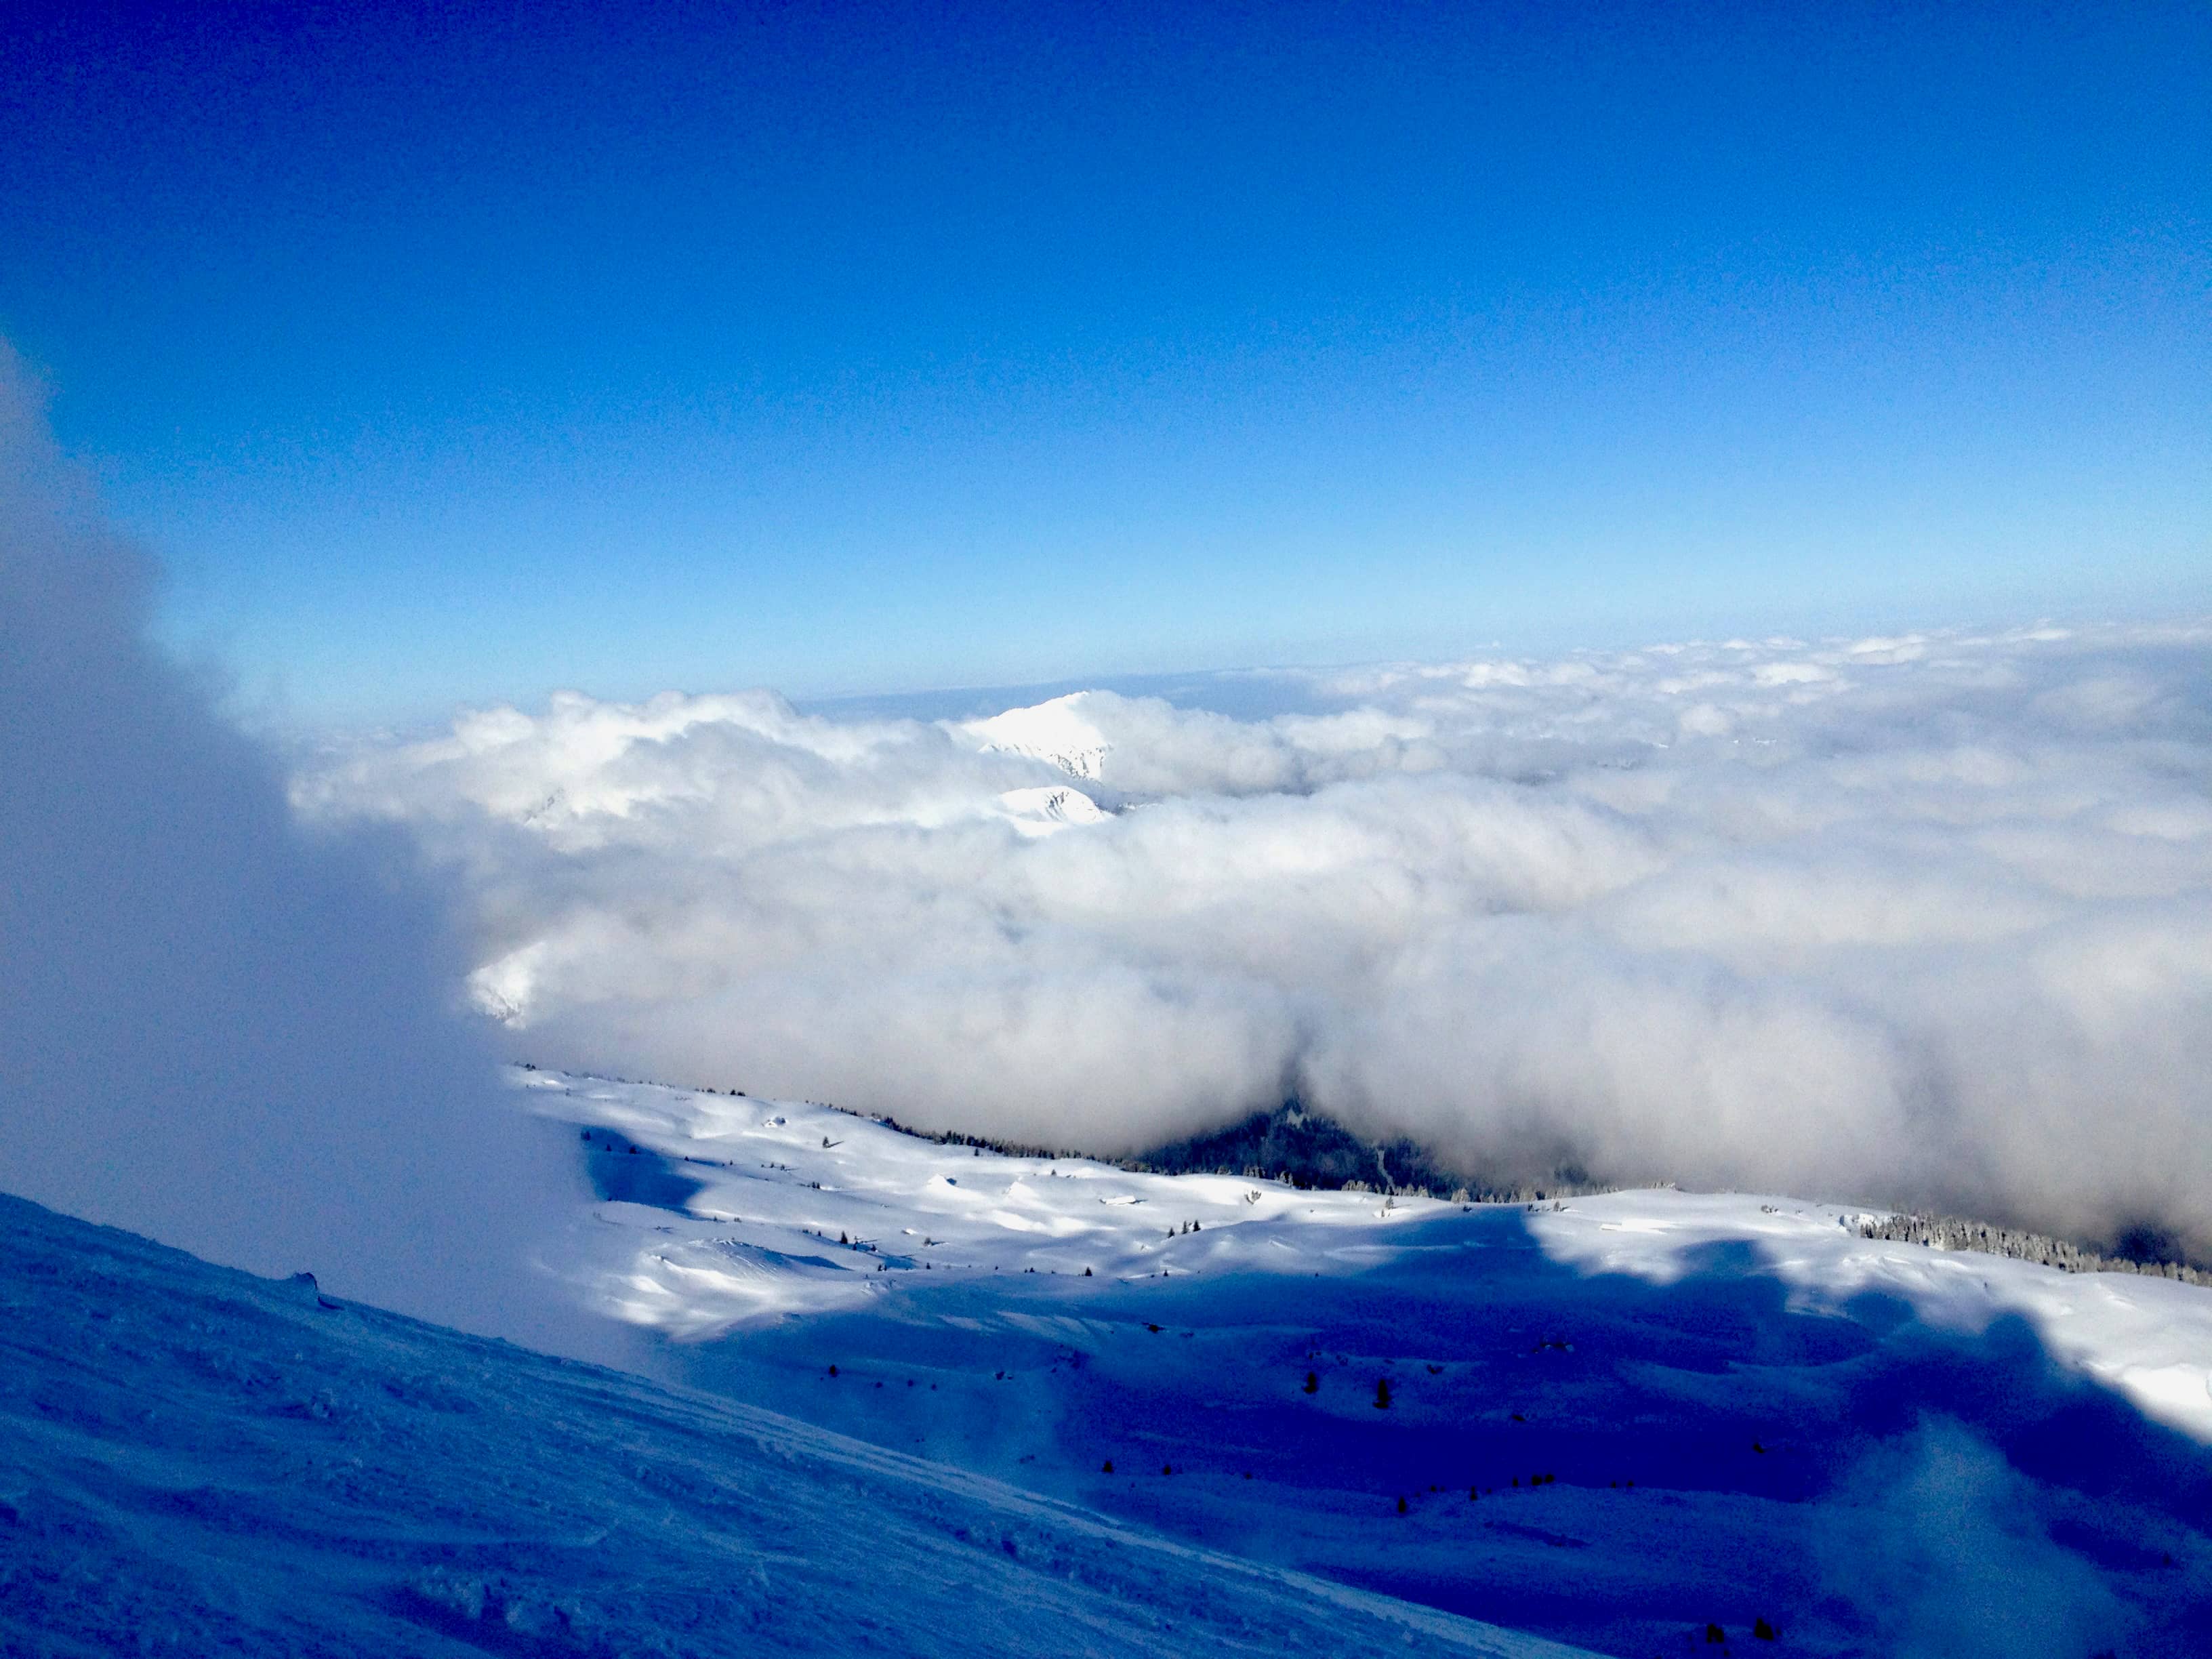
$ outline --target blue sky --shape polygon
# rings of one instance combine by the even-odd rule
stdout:
[[[518,9],[493,20],[446,8],[30,16],[0,75],[0,327],[49,381],[57,430],[172,569],[164,629],[307,720],[420,717],[460,700],[768,684],[804,696],[1763,631],[2202,610],[2212,600],[2212,14],[2156,4],[2120,8],[989,7]]]

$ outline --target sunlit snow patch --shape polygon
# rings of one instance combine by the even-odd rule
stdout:
[[[1308,1191],[1229,1176],[1144,1175],[1083,1159],[1029,1159],[920,1139],[823,1105],[526,1071],[514,1073],[546,1116],[614,1132],[622,1166],[640,1158],[660,1159],[692,1189],[682,1212],[608,1200],[595,1207],[599,1220],[634,1240],[598,1278],[595,1299],[615,1317],[691,1340],[796,1314],[844,1310],[896,1292],[918,1275],[1029,1274],[1114,1282],[1253,1268],[1279,1273],[1358,1272],[1365,1259],[1336,1253],[1346,1229],[1358,1229],[1358,1243],[1380,1243],[1389,1227],[1454,1207],[1427,1198],[1382,1201],[1370,1193]],[[1258,1256],[1256,1247],[1271,1239],[1293,1248]]]
[[[1534,1213],[1530,1228],[1553,1257],[1585,1270],[1630,1273],[1656,1283],[1672,1283],[1694,1270],[1693,1253],[1717,1244],[1750,1243],[1771,1271],[1796,1291],[1802,1305],[1836,1305],[1870,1291],[1898,1297],[1929,1325],[1977,1334],[2006,1314],[2028,1320],[2051,1354],[2124,1395],[2144,1414],[2203,1442],[2212,1443],[2212,1297],[2201,1287],[2148,1277],[2066,1273],[2038,1264],[1978,1253],[1954,1252],[1860,1237],[1857,1224],[1876,1213],[1778,1197],[1644,1191],[1577,1199],[1564,1211]]]

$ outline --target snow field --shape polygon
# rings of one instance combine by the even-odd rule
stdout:
[[[542,1656],[1248,1654],[1426,1650],[1534,1659],[1565,1650],[1382,1597],[1192,1548],[975,1475],[848,1440],[765,1411],[453,1332],[204,1263],[145,1241],[0,1197],[0,1653],[12,1655],[180,1654]]]
[[[1085,1160],[1020,1158],[921,1140],[821,1106],[522,1073],[538,1109],[576,1124],[604,1192],[647,1198],[597,1206],[602,1304],[667,1338],[660,1363],[688,1381],[1226,1550],[1617,1654],[1672,1650],[1711,1620],[1739,1635],[1765,1617],[1794,1652],[2202,1652],[2212,1638],[2212,1468],[2199,1396],[2212,1351],[2212,1294],[2164,1281],[2070,1276],[2025,1263],[1863,1240],[1856,1208],[1759,1195],[1626,1193],[1524,1208],[1294,1190],[1268,1180],[1136,1175]],[[1913,1587],[1959,1583],[1950,1601]]]
[[[896,1287],[850,1283],[854,1271],[1012,1272],[1137,1279],[1200,1273],[1356,1272],[1395,1255],[1393,1230],[1466,1208],[1425,1196],[1300,1191],[1263,1178],[1136,1174],[1090,1160],[1020,1158],[919,1139],[825,1106],[522,1072],[520,1085],[562,1103],[552,1114],[611,1127],[680,1167],[672,1172],[698,1188],[683,1204],[693,1216],[728,1224],[714,1236],[729,1262],[699,1263],[680,1245],[656,1248],[626,1316],[691,1338],[718,1334],[750,1319],[846,1305]],[[1863,1293],[1897,1297],[1929,1323],[1973,1334],[2008,1314],[2027,1319],[2054,1353],[2124,1395],[2147,1415],[2212,1445],[2212,1295],[2176,1282],[2124,1275],[2069,1274],[2002,1257],[1916,1249],[1857,1236],[1856,1224],[1883,1211],[1765,1195],[1647,1189],[1529,1206],[1528,1227],[1550,1256],[1586,1272],[1629,1273],[1662,1285],[1686,1275],[1698,1250],[1743,1243],[1796,1295],[1796,1308],[1836,1307]],[[671,1281],[665,1302],[647,1286],[665,1275]],[[830,1255],[822,1248],[833,1235],[848,1241]]]

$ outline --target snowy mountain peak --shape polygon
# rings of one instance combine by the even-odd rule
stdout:
[[[1085,712],[1091,694],[1079,691],[1029,707],[1008,710],[987,719],[967,722],[957,728],[987,752],[1012,753],[1042,760],[1083,781],[1102,780],[1104,759],[1113,746]]]

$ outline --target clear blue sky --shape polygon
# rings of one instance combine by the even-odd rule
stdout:
[[[2212,9],[2179,3],[2087,7],[861,6],[223,9],[12,9],[0,70],[0,327],[50,380],[58,428],[173,571],[166,625],[313,719],[420,715],[459,699],[769,684],[802,695],[1765,630],[2206,609],[2212,593]]]

